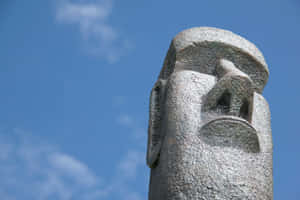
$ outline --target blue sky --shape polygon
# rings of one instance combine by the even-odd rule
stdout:
[[[145,156],[147,135],[148,103],[150,91],[158,75],[171,40],[179,31],[196,26],[211,26],[230,30],[243,36],[257,45],[264,55],[269,66],[271,76],[263,93],[271,107],[274,147],[274,199],[299,200],[300,158],[299,104],[300,100],[299,86],[300,6],[300,2],[296,0],[209,1],[133,0],[129,1],[111,0],[37,0],[25,1],[1,0],[0,5],[0,123],[0,198],[6,200],[95,200],[147,200],[149,170],[145,163]]]

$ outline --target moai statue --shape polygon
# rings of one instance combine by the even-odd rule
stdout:
[[[151,170],[149,193],[149,200],[273,200],[272,155],[272,140],[270,122],[270,114],[268,104],[262,95],[263,89],[267,81],[269,72],[262,54],[251,42],[231,32],[215,28],[201,27],[186,30],[180,33],[173,39],[164,62],[160,75],[151,92],[147,158],[147,163]]]

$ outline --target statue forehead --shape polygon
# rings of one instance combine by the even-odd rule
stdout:
[[[250,76],[253,81],[256,91],[261,92],[268,80],[269,72],[267,65],[261,52],[256,47],[256,46],[247,40],[229,31],[214,28],[204,27],[198,27],[184,30],[176,36],[172,41],[165,59],[163,67],[159,77],[161,79],[167,79],[175,71],[185,69],[197,71],[208,74],[215,75],[215,69],[220,59],[227,59],[234,63],[236,67]]]

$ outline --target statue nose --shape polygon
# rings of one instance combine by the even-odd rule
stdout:
[[[218,66],[216,68],[216,72],[219,80],[215,85],[208,93],[205,100],[204,107],[204,111],[214,111],[218,113],[218,114],[235,116],[243,118],[250,122],[251,118],[251,114],[254,88],[253,90],[253,83],[249,76],[243,72],[238,69],[233,63],[225,59],[221,59]]]

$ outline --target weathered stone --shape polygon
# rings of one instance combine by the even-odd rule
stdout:
[[[172,41],[159,77],[151,93],[147,159],[147,163],[151,169],[149,193],[149,200],[273,200],[272,160],[272,142],[269,107],[266,101],[261,94],[267,81],[269,72],[262,54],[252,43],[231,32],[214,28],[201,27],[186,30],[178,34]]]

